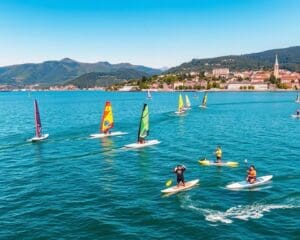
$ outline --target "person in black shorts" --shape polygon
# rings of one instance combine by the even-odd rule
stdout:
[[[181,186],[179,185],[185,186],[184,176],[184,172],[186,169],[187,168],[183,165],[177,165],[174,170],[174,174],[175,172],[177,176],[177,187]]]

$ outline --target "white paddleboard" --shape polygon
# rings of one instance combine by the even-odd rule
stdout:
[[[148,140],[144,143],[134,143],[123,146],[126,148],[130,148],[134,149],[141,148],[149,146],[155,145],[160,143],[160,141],[156,140]]]
[[[234,190],[236,189],[251,188],[262,185],[266,184],[272,179],[273,175],[270,175],[266,176],[258,177],[255,182],[251,184],[247,181],[243,181],[230,184],[226,186],[226,188]]]
[[[186,113],[185,111],[176,111],[175,114],[180,115],[182,115]]]
[[[213,161],[207,160],[201,160],[197,161],[202,165],[207,166],[225,166],[232,167],[236,167],[240,164],[238,162],[230,161],[225,162],[223,161],[219,163]]]
[[[38,137],[36,136],[28,140],[28,141],[35,142],[44,140],[48,138],[49,136],[49,134],[44,134],[40,137]]]
[[[191,181],[185,182],[185,186],[180,186],[178,187],[177,185],[160,191],[163,193],[175,193],[181,191],[186,190],[196,185],[197,183],[198,185],[199,179],[195,179],[197,180],[193,180]]]
[[[290,115],[294,118],[300,118],[300,115],[292,114],[294,115]]]
[[[101,138],[113,136],[118,136],[128,134],[127,132],[115,131],[117,132],[112,132],[105,134],[104,133],[92,134],[91,133],[90,138]]]

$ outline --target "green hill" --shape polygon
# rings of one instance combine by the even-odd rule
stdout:
[[[0,84],[6,84],[16,86],[21,86],[33,84],[50,85],[57,84],[61,84],[65,82],[76,78],[80,76],[91,72],[112,73],[112,75],[119,70],[126,75],[131,75],[131,71],[136,71],[139,73],[137,76],[143,75],[148,76],[161,73],[160,70],[147,67],[144,66],[132,65],[128,63],[112,64],[107,62],[89,63],[84,63],[78,62],[68,58],[66,58],[59,61],[47,61],[42,63],[36,64],[23,64],[4,67],[0,67]],[[134,74],[134,78],[136,77]]]
[[[278,54],[280,68],[287,69],[292,71],[296,71],[300,72],[300,46],[295,46],[297,47],[292,47],[280,49],[275,49],[262,52],[242,55],[232,55],[213,58],[201,59],[194,59],[191,61],[172,68],[167,71],[169,73],[174,73],[196,71],[210,71],[215,68],[228,68],[232,71],[257,70],[264,68],[269,69],[273,68],[275,60],[275,55]]]
[[[132,69],[121,68],[113,72],[109,72],[105,73],[101,72],[94,72],[85,74],[79,77],[72,80],[66,82],[65,85],[71,84],[76,86],[80,88],[89,88],[97,86],[102,87],[107,87],[112,85],[116,83],[121,83],[127,80],[135,79],[139,79],[143,77],[148,77],[152,75],[145,73],[145,72]]]

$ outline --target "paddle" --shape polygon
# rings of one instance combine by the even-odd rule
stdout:
[[[244,161],[246,165],[247,169],[249,169],[249,167],[247,159],[244,160]],[[246,181],[248,181],[248,174],[246,177]]]

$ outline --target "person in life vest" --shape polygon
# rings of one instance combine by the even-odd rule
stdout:
[[[222,150],[220,146],[219,145],[216,149],[215,153],[216,157],[216,162],[219,163],[222,161]]]
[[[251,165],[247,171],[247,177],[246,181],[247,181],[251,184],[255,182],[256,180],[256,170],[254,166],[255,165]]]
[[[186,169],[187,168],[183,165],[178,165],[174,168],[173,172],[176,173],[177,177],[177,187],[181,186],[179,185],[185,186],[184,176],[184,172]]]

